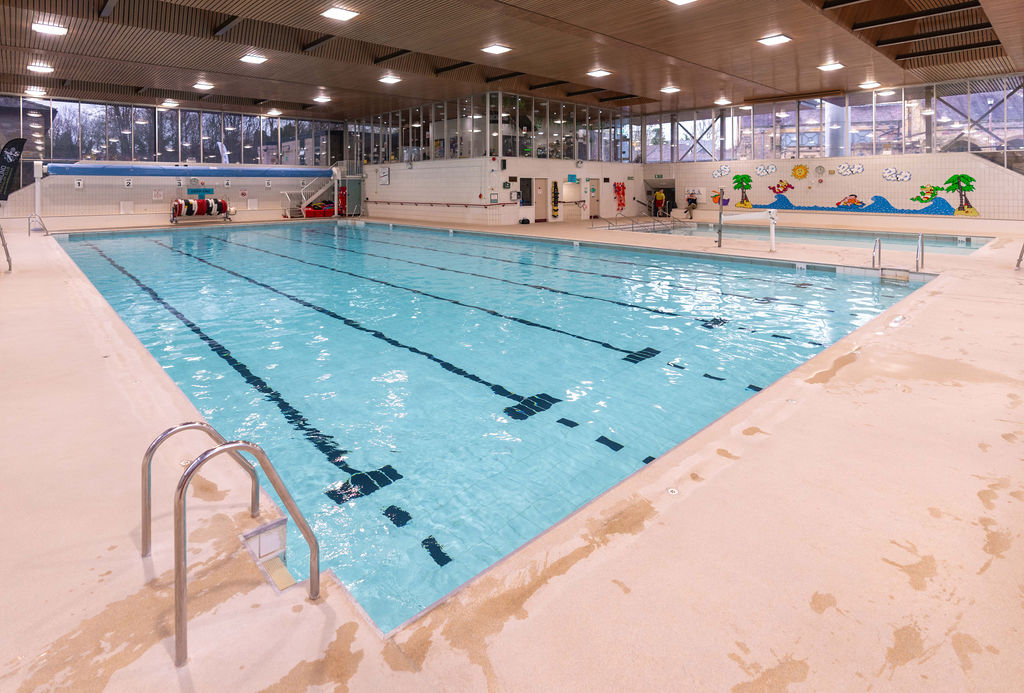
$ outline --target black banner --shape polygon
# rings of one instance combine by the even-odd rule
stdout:
[[[8,194],[12,181],[20,160],[23,148],[26,142],[25,138],[15,138],[6,143],[0,153],[0,201],[4,201],[8,199]]]

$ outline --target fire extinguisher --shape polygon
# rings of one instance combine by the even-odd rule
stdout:
[[[338,202],[338,212],[340,216],[347,216],[347,189],[344,185],[339,187]]]

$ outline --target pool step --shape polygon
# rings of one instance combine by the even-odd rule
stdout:
[[[910,282],[910,271],[906,269],[896,268],[887,268],[883,267],[880,271],[880,283],[887,284],[908,285]]]
[[[278,591],[282,591],[297,584],[295,579],[289,571],[285,562],[285,556],[287,536],[287,518],[281,518],[261,526],[243,535],[241,539],[269,583],[273,585]]]

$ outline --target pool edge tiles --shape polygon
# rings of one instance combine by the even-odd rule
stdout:
[[[606,428],[600,421],[599,416],[597,426],[587,420],[594,415],[588,415],[579,408],[579,406],[571,409],[570,404],[563,404],[559,403],[555,410],[556,413],[555,418],[561,417],[567,421],[578,420],[577,423],[583,422],[583,426],[573,427],[568,427],[560,422],[555,422],[551,415],[547,415],[543,418],[549,428],[552,422],[561,425],[557,427],[559,431],[565,431],[565,433],[559,435],[568,435],[577,436],[578,442],[582,442],[589,445],[587,454],[603,454],[608,463],[612,463],[617,459],[628,459],[621,456],[629,456],[630,465],[627,468],[629,473],[614,473],[613,479],[608,481],[606,485],[602,486],[594,492],[590,492],[580,501],[576,502],[572,502],[566,507],[568,512],[560,511],[545,511],[548,512],[556,512],[552,519],[543,520],[544,524],[540,531],[524,534],[522,538],[513,539],[515,543],[504,549],[498,549],[497,559],[507,556],[524,544],[524,539],[528,540],[533,536],[535,536],[558,523],[577,509],[581,508],[587,505],[603,493],[621,483],[623,479],[628,477],[640,469],[649,462],[650,456],[649,452],[644,449],[643,437],[638,438],[635,434],[630,434],[623,437],[623,433],[616,433],[615,431],[620,424],[616,424],[614,429]],[[444,559],[445,551],[451,552],[450,547],[446,545],[452,540],[451,536],[445,538],[445,534],[438,534],[436,529],[432,527],[437,525],[421,524],[422,530],[418,530],[418,534],[415,538],[417,544],[422,546],[417,551],[423,552],[424,557],[429,556],[432,561],[438,566],[442,567],[450,564],[451,558]],[[197,259],[201,259],[194,254],[196,253],[209,257],[220,258],[218,262],[229,265],[237,265],[241,262],[250,262],[245,258],[244,254],[240,255],[238,251],[231,251],[237,254],[231,255],[218,245],[211,245],[201,239],[197,241],[194,235],[189,241],[189,236],[179,236],[175,231],[175,241],[180,241],[182,244],[181,248],[188,248],[191,252],[184,255]],[[144,272],[143,276],[151,277],[155,288],[162,293],[175,291],[172,279],[167,278],[164,276],[155,275],[154,272],[160,272],[155,267],[151,270],[147,265],[140,265],[139,262],[146,263],[150,261],[134,256],[135,250],[129,250],[129,244],[122,245],[118,243],[111,243],[110,247],[114,249],[112,252],[125,256],[129,267],[136,266],[141,267],[141,271]],[[436,601],[442,600],[454,590],[477,574],[486,570],[489,565],[493,565],[496,559],[490,559],[485,563],[465,563],[466,567],[463,572],[459,572],[459,581],[455,582],[452,587],[443,589],[434,593],[436,598],[421,604],[419,608],[415,609],[409,617],[414,617],[421,612],[423,608]],[[710,387],[721,387],[712,383],[721,383],[725,380],[724,375],[721,371],[715,371],[713,368],[709,374],[708,367],[698,367],[698,369],[693,370],[683,375],[689,379],[691,373],[693,378],[701,378],[701,373],[705,374]],[[232,353],[236,353],[240,359],[246,360],[247,347],[237,344],[231,344],[230,341],[234,338],[229,335],[225,337],[219,337],[221,328],[210,322],[214,335],[225,345],[225,349],[229,348]],[[672,434],[672,440],[667,442],[664,446],[662,442],[655,442],[649,445],[651,451],[655,451],[659,454],[677,445],[695,432],[695,431],[684,434],[681,432]],[[210,268],[205,270],[206,274],[202,281],[203,286],[208,286],[214,292],[219,291],[218,287],[221,279],[215,277],[220,276],[212,269],[218,266],[206,262]],[[192,298],[187,292],[184,294],[167,294],[172,301],[181,301],[184,305],[180,307],[185,313],[191,316],[195,316],[197,308],[188,306],[192,304],[184,303]],[[726,413],[731,408],[741,402],[744,398],[733,399],[731,395],[725,401],[730,402],[722,412],[713,416],[707,423],[712,423]],[[659,350],[651,348],[648,352],[644,341],[639,341],[633,352],[642,353],[646,356],[645,361],[649,361],[649,356],[656,354]],[[655,253],[649,253],[650,249],[631,246],[625,249],[630,253],[634,254],[639,253],[648,258],[659,253],[659,249],[654,249]],[[386,619],[382,621],[377,621],[382,629],[386,629],[391,630],[402,622],[408,620],[408,618],[398,618],[397,623],[392,619]],[[467,544],[460,549],[458,543],[454,545],[456,553],[451,554],[459,559],[458,552],[462,552],[461,556],[464,561],[467,556],[466,549],[472,547],[472,543]],[[765,376],[760,379],[755,379],[752,381],[760,386],[765,386],[770,382],[774,382],[779,376],[769,377]],[[729,386],[730,388],[734,386],[739,389],[749,390],[750,381],[744,379],[740,382],[736,382]],[[421,509],[419,516],[416,508],[410,508],[402,503],[401,508],[412,511],[412,515],[420,521],[427,518],[423,518]],[[279,247],[272,245],[280,243],[279,241],[271,241],[272,235],[263,236],[262,244],[268,245],[272,248]],[[514,431],[516,435],[521,435],[529,429],[516,428],[517,424],[512,423],[502,425],[512,427],[509,431]],[[701,261],[711,262],[715,262],[720,259],[716,256],[710,258],[705,254],[698,254]],[[387,505],[393,501],[393,496],[385,493],[381,497],[383,505]],[[526,239],[530,242],[530,245],[543,248],[546,244],[535,239]],[[276,378],[280,378],[279,372],[274,372],[265,376],[272,384]],[[256,362],[249,360],[251,369],[256,370],[263,375],[264,371],[259,370],[261,366]],[[603,359],[592,359],[590,354],[586,356],[588,357],[580,362],[589,367],[588,363],[592,360],[600,360],[604,363]],[[235,231],[244,231],[247,229],[243,226],[238,226],[230,229],[224,229],[232,233]],[[710,335],[713,333],[710,327],[707,333],[702,333],[699,324],[696,325],[697,334],[701,334]],[[537,389],[528,389],[535,386],[529,385],[522,391],[529,392],[540,392],[543,390]],[[315,299],[320,305],[333,305],[324,303],[326,299],[323,295],[321,298]],[[298,306],[313,307],[309,300],[305,300]],[[198,235],[209,229],[207,228],[198,228],[194,229]],[[160,260],[160,266],[170,265],[166,258]],[[297,291],[301,294],[312,289],[309,288],[296,290],[292,289],[289,291]],[[324,255],[325,251],[319,250],[314,251],[304,251],[308,253],[317,253]],[[294,401],[301,406],[301,402],[295,399],[295,390],[290,397]],[[589,317],[587,311],[580,312],[580,318]],[[285,279],[279,279],[269,278],[270,283],[276,283]],[[368,265],[368,267],[360,271],[369,271],[375,267],[375,265]],[[801,356],[799,361],[793,362],[804,362],[809,356]],[[339,573],[339,577],[347,582],[350,579]],[[340,442],[346,447],[349,447],[346,441],[340,438]],[[527,491],[527,495],[531,497],[537,491]],[[360,603],[364,603],[359,596],[353,595]],[[289,247],[295,246],[294,241],[289,241]],[[632,363],[635,361],[639,362],[639,358],[631,360],[626,358]],[[368,612],[373,613],[378,613],[368,607]],[[366,467],[366,465],[356,464],[355,467]],[[288,230],[294,234],[295,226]],[[294,249],[293,254],[299,255],[299,251]],[[349,239],[347,243],[351,244],[356,241]],[[616,421],[613,416],[609,421],[613,423]],[[654,364],[658,367],[663,367],[659,362]],[[628,433],[630,429],[628,425],[624,430]],[[622,355],[613,357],[622,360]],[[538,495],[536,499],[543,500],[542,496]],[[408,467],[402,467],[402,472],[406,471]],[[627,366],[632,370],[635,364]],[[406,447],[406,446],[399,441],[399,446]],[[230,274],[235,274],[239,277],[238,273],[231,271]],[[411,458],[406,458],[406,466]],[[284,392],[287,388],[279,386]],[[366,295],[370,296],[373,292],[367,292]],[[850,330],[845,330],[843,334],[847,334]],[[511,419],[515,420],[517,418],[510,415]],[[395,522],[395,526],[401,526],[399,523]],[[547,409],[547,406],[542,406],[541,409]],[[185,233],[188,229],[180,229]],[[485,371],[477,371],[485,375]],[[573,382],[571,378],[565,382]],[[593,452],[599,448],[601,452]],[[539,486],[537,490],[545,490]],[[625,346],[630,343],[626,342],[622,344]],[[636,364],[638,371],[641,366]],[[182,256],[181,260],[182,262],[186,259]],[[686,332],[685,334],[689,335],[694,333]],[[766,331],[765,336],[775,336],[769,335]],[[160,231],[153,231],[153,233],[160,233]],[[715,335],[721,331],[714,331]],[[124,241],[122,238],[115,241]],[[592,288],[588,291],[597,291]],[[548,390],[557,393],[557,390]],[[863,323],[858,320],[856,324]],[[824,272],[820,275],[823,279]],[[643,365],[645,370],[648,365]],[[167,250],[173,250],[165,246]],[[837,272],[831,272],[834,276]],[[621,425],[626,426],[625,421]],[[546,485],[542,481],[541,486]],[[257,283],[256,287],[262,286]],[[634,372],[630,371],[631,377]],[[220,267],[217,269],[224,269],[224,267]],[[332,251],[332,258],[335,252]],[[532,420],[532,417],[525,418]],[[458,491],[457,487],[453,492]],[[790,283],[782,283],[787,284],[792,283],[792,278]],[[314,257],[312,256],[302,256],[305,257]],[[338,289],[343,288],[339,285]],[[490,234],[486,234],[491,238]],[[563,301],[566,299],[558,299]],[[472,479],[472,475],[468,478]]]

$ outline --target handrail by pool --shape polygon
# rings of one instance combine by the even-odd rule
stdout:
[[[152,503],[151,498],[151,465],[153,457],[158,448],[169,438],[183,431],[190,430],[202,430],[218,445],[222,445],[228,441],[206,422],[196,421],[183,423],[164,430],[147,448],[142,461],[142,520],[141,525],[142,539],[141,554],[143,558],[150,554],[151,548]],[[249,475],[252,482],[251,488],[250,515],[256,518],[259,514],[259,481],[254,466],[238,452],[231,455],[236,461]]]
[[[205,463],[217,456],[225,453],[234,457],[244,451],[254,456],[287,509],[309,546],[310,554],[309,599],[314,600],[319,597],[319,547],[317,539],[262,448],[250,442],[238,440],[221,444],[202,453],[192,461],[179,480],[175,494],[174,522],[175,526],[175,666],[183,666],[187,659],[187,589],[186,556],[186,493],[191,479]]]
[[[924,268],[924,250],[923,233],[921,233],[918,238],[915,259],[915,271],[919,271]]]
[[[519,202],[478,203],[435,202],[407,201],[394,201],[372,200],[367,199],[366,202],[370,204],[407,205],[420,206],[418,205],[431,206],[460,207],[479,207],[484,208],[498,206],[508,206],[512,205],[519,206]]]
[[[8,272],[12,271],[13,267],[11,257],[9,251],[3,231],[2,226],[0,226],[0,243],[2,243],[3,249],[6,256],[8,267]],[[1020,263],[1018,260],[1018,269]]]
[[[1021,267],[1022,261],[1024,261],[1024,244],[1022,244],[1021,250],[1016,262],[1015,270],[1019,271]]]
[[[876,268],[876,259],[877,261],[877,267],[881,268],[881,237],[875,239],[872,251],[872,268]]]

